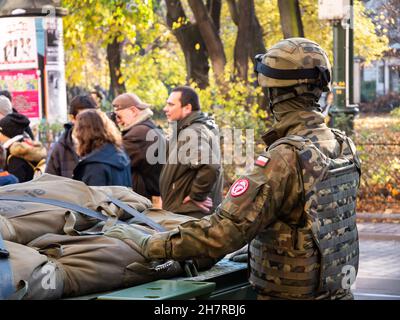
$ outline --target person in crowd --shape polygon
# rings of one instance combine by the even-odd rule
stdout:
[[[103,96],[99,91],[95,89],[90,92],[90,95],[94,101],[95,101],[99,108],[102,106],[103,98]]]
[[[0,142],[6,150],[7,154],[5,170],[16,176],[20,182],[24,182],[32,180],[35,175],[43,173],[47,154],[46,148],[39,142],[32,141],[26,133],[30,123],[29,119],[24,115],[16,113],[11,113],[0,120]]]
[[[158,157],[158,153],[163,151],[165,147],[165,138],[162,131],[152,120],[153,113],[149,105],[143,102],[137,95],[130,93],[125,93],[115,98],[113,102],[114,111],[116,115],[116,120],[122,132],[124,148],[129,156],[131,164],[132,182],[132,187],[135,192],[148,198],[156,202],[154,198],[160,196],[159,184],[160,174],[162,167],[161,161],[152,162],[147,159],[148,150],[155,142],[158,146],[154,152],[155,157]],[[150,138],[146,139],[150,130],[154,135],[154,140]]]
[[[6,152],[2,145],[0,145],[0,186],[10,185],[11,184],[15,184],[19,182],[18,178],[14,175],[13,175],[8,172],[4,170],[4,168],[6,164]]]
[[[73,132],[73,138],[76,142],[76,150],[81,159],[73,172],[73,179],[82,181],[90,186],[122,186],[131,187],[131,176],[129,159],[123,150],[121,134],[113,122],[102,111],[89,109],[81,112],[77,116]]]
[[[8,97],[4,96],[5,95],[0,95],[0,119],[4,118],[7,115],[12,113],[13,111],[12,105]]]
[[[162,199],[163,209],[177,213],[184,214],[199,218],[208,213],[219,205],[222,199],[223,179],[219,141],[219,130],[213,119],[201,112],[198,94],[189,86],[181,86],[174,89],[168,99],[164,111],[169,122],[173,127],[173,134],[168,146],[168,157],[160,176],[160,190]],[[189,154],[185,153],[189,149]]]
[[[10,112],[9,113],[8,102],[6,101],[0,102],[0,104],[3,104],[7,105],[6,109],[8,113],[7,114],[12,112],[16,113],[20,113],[12,106],[13,100],[11,93],[7,90],[1,90],[0,93],[0,100],[2,96],[8,98],[9,102],[10,102],[12,111]],[[34,136],[31,128],[29,126],[26,128],[26,132],[32,140],[34,140]],[[2,113],[0,109],[0,120],[2,117]],[[1,106],[0,108],[1,110]]]
[[[69,111],[71,122],[64,124],[64,131],[58,141],[54,144],[50,153],[47,165],[46,173],[69,178],[72,178],[73,172],[79,161],[79,157],[76,151],[76,147],[72,138],[73,126],[76,120],[77,115],[84,110],[97,108],[96,102],[88,95],[80,95],[74,97],[71,101]]]

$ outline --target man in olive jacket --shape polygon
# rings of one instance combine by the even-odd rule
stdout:
[[[159,181],[162,163],[158,162],[154,163],[148,157],[148,149],[153,148],[149,151],[155,150],[154,152],[150,152],[152,156],[158,157],[158,152],[163,149],[165,143],[165,138],[162,132],[151,119],[153,114],[149,105],[141,101],[139,97],[132,93],[125,93],[115,98],[113,105],[116,116],[116,120],[122,131],[124,149],[131,159],[132,188],[135,192],[152,200],[152,197],[160,197],[159,185]],[[152,145],[156,143],[156,148]]]
[[[213,119],[201,112],[197,93],[190,87],[182,86],[174,89],[168,99],[164,111],[173,129],[173,133],[168,145],[168,156],[160,177],[160,190],[164,209],[176,213],[189,215],[197,218],[201,218],[219,205],[222,199],[223,176],[219,143],[219,130]]]

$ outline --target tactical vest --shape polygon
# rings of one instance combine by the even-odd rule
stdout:
[[[274,298],[293,299],[341,299],[350,293],[350,287],[355,280],[358,269],[359,249],[355,210],[356,206],[356,195],[360,178],[360,165],[353,142],[339,131],[332,130],[340,144],[341,150],[339,157],[331,159],[324,155],[310,140],[297,136],[287,136],[275,142],[269,149],[270,150],[282,144],[293,146],[296,150],[298,162],[298,169],[303,187],[303,215],[299,225],[291,225],[279,220],[258,235],[250,244],[249,253],[250,274],[249,281],[260,295]]]

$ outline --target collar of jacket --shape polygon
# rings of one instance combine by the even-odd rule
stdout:
[[[311,102],[308,107],[303,105],[307,100],[293,100],[276,105],[274,108],[274,113],[276,120],[271,130],[263,135],[263,139],[267,146],[271,145],[272,143],[281,138],[288,135],[303,135],[307,130],[319,128],[326,126],[324,122],[324,117],[321,112],[319,112],[317,108],[319,106]]]
[[[130,130],[132,127],[138,124],[150,119],[153,115],[154,114],[150,108],[147,108],[139,112],[138,116],[136,118],[129,126],[122,128],[122,132]]]
[[[12,144],[23,139],[25,137],[22,135],[19,135],[15,136],[15,137],[8,140],[3,144],[3,148],[6,149],[10,148]]]
[[[188,127],[194,123],[199,123],[210,124],[214,121],[201,111],[194,111],[185,118],[181,120],[177,121],[177,126],[178,132]]]
[[[38,162],[47,157],[47,151],[40,141],[33,141],[29,139],[24,140],[19,142],[19,141],[15,142],[10,146],[9,151],[11,155],[31,162]]]
[[[117,168],[122,169],[130,165],[130,160],[126,154],[111,143],[107,143],[99,148],[94,150],[90,153],[81,159],[80,164],[95,163],[103,163]]]
[[[60,143],[73,151],[75,151],[74,148],[74,142],[72,137],[73,127],[74,127],[73,123],[68,123],[64,124],[64,131],[60,137],[58,141]]]

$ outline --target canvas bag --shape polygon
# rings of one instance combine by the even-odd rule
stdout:
[[[40,253],[36,250],[27,246],[7,241],[5,241],[6,248],[10,254],[9,259],[11,267],[14,284],[16,291],[14,295],[9,298],[12,299],[38,299],[42,300],[47,299],[57,299],[61,298],[63,291],[63,285],[64,281],[62,272],[56,263],[49,260],[47,256]]]
[[[38,178],[26,183],[7,186],[0,188],[0,196],[26,196],[65,201],[74,203],[80,206],[101,212],[106,216],[113,217],[115,221],[119,217],[123,219],[131,216],[124,214],[122,210],[110,202],[109,196],[119,199],[140,212],[151,207],[151,203],[148,199],[137,194],[127,187],[88,187],[84,183],[66,178],[45,174]],[[25,244],[46,233],[65,234],[77,234],[98,224],[98,220],[74,213],[69,210],[50,205],[8,200],[0,202],[0,230],[4,239]]]
[[[63,273],[63,297],[71,297],[114,290],[156,280],[162,278],[167,278],[179,275],[182,271],[179,263],[171,261],[167,262],[146,262],[144,258],[140,254],[125,243],[120,240],[103,236],[74,236],[47,234],[29,243],[29,245],[38,249],[41,253],[45,254],[59,265]]]

